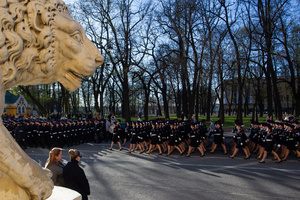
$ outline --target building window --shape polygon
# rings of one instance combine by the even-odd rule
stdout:
[[[22,112],[20,113],[25,113],[26,111],[26,110],[25,106],[22,106]]]
[[[22,113],[22,114],[26,113],[26,107],[24,106],[18,106],[17,109],[17,113]]]

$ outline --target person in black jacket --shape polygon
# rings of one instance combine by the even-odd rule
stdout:
[[[71,149],[69,150],[70,158],[71,159],[63,169],[63,174],[65,185],[68,188],[74,190],[78,192],[82,195],[82,200],[88,200],[88,195],[90,195],[90,190],[89,183],[85,175],[84,171],[79,165],[80,158],[82,157],[79,151],[75,149]]]

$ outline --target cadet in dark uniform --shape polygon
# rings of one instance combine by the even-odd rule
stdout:
[[[278,122],[279,123],[275,123],[275,127],[273,129],[273,134],[276,145],[275,152],[277,153],[280,148],[281,148],[282,144],[283,134],[284,130],[283,128],[283,124]]]
[[[57,137],[58,147],[61,147],[62,148],[64,144],[63,143],[63,137],[65,129],[64,124],[61,120],[59,123],[59,127]]]
[[[251,152],[254,152],[256,150],[257,146],[257,141],[258,143],[257,136],[259,131],[258,122],[254,121],[251,121],[251,127],[249,129],[250,132],[249,137],[250,142],[249,144],[249,148]]]
[[[187,135],[186,131],[187,131],[185,127],[181,121],[178,127],[178,140],[176,141],[175,142],[176,145],[180,148],[182,153],[185,152],[186,148],[188,147],[186,141],[186,135]]]
[[[64,123],[63,140],[63,145],[71,146],[70,145],[70,140],[69,138],[71,130],[68,122],[66,121],[62,122]]]
[[[68,126],[69,132],[68,141],[69,139],[68,144],[71,146],[73,146],[74,142],[74,133],[73,120],[69,119],[68,122]]]
[[[32,130],[33,138],[34,147],[37,148],[39,144],[38,142],[39,138],[38,140],[38,135],[40,124],[40,122],[36,120],[32,126]]]
[[[178,141],[178,131],[175,129],[174,124],[171,123],[170,126],[170,132],[168,146],[168,154],[166,155],[170,155],[173,152],[175,148],[180,152],[180,156],[183,152],[181,150],[176,144],[180,144],[179,143],[175,141]]]
[[[295,152],[296,155],[299,160],[300,156],[300,152],[297,148],[296,145],[297,147],[297,142],[295,138],[294,126],[290,124],[289,124],[285,126],[287,127],[286,137],[286,141],[287,149],[283,158],[281,159],[284,161],[286,161],[288,156],[290,152],[291,151]]]
[[[158,130],[159,132],[158,123],[155,127],[155,124],[152,124],[152,128],[150,134],[151,141],[149,149],[147,153],[148,154],[149,154],[155,150],[156,150],[156,147],[159,151],[159,155],[163,154],[162,153],[161,146],[160,148],[159,142],[160,144],[159,140],[158,133],[159,135]]]
[[[169,125],[164,123],[163,122],[161,129],[161,138],[162,142],[161,145],[163,149],[164,154],[166,151],[167,153],[168,147],[168,143],[167,143],[169,135]]]
[[[75,120],[75,122],[74,120],[72,124],[73,138],[74,136],[73,143],[75,145],[80,144],[80,139],[79,128],[79,124],[77,120]]]
[[[224,132],[221,126],[222,124],[220,120],[215,123],[215,130],[211,131],[209,137],[209,139],[211,135],[214,135],[214,141],[211,147],[210,153],[214,153],[215,150],[218,144],[219,146],[219,143],[222,147],[225,155],[226,153],[227,155],[227,152],[224,139],[225,139],[223,135],[223,131]]]
[[[77,144],[81,144],[82,142],[82,128],[83,130],[82,120],[78,120],[76,125],[77,127],[76,135],[77,141],[76,139],[77,143]]]
[[[9,131],[13,138],[14,137],[15,139],[14,131],[17,125],[14,121],[8,120],[6,124],[6,127],[8,131]]]
[[[118,143],[119,147],[120,152],[122,149],[121,144],[119,140],[120,140],[120,136],[119,134],[120,128],[119,126],[121,125],[116,123],[118,122],[114,122],[112,126],[113,126],[113,136],[111,146],[109,149],[110,150],[112,150],[114,144],[117,143]]]
[[[30,146],[28,147],[31,147],[32,149],[33,145],[33,135],[32,130],[33,128],[31,122],[27,121],[24,127],[24,129],[26,140],[26,144]]]
[[[130,130],[131,134],[131,139],[129,140],[131,140],[130,144],[130,148],[128,152],[129,153],[130,153],[135,150],[136,146],[138,140],[136,132],[136,125],[134,121],[132,124],[132,129]]]
[[[83,120],[82,123],[83,124],[82,127],[82,144],[86,143],[88,140],[88,125],[86,124],[88,124],[86,120]]]
[[[199,127],[198,130],[199,128],[200,137],[203,142],[203,151],[206,152],[206,149],[204,148],[208,147],[209,143],[209,140],[207,135],[208,131],[208,130],[205,124],[205,120],[201,120],[203,121],[200,121]]]
[[[272,132],[272,128],[269,124],[267,127],[267,133],[264,143],[264,147],[263,145],[264,150],[262,158],[259,162],[260,163],[265,163],[265,159],[266,159],[268,153],[272,153],[275,158],[277,161],[277,163],[281,163],[282,161],[275,151],[273,150],[274,146],[274,142]]]
[[[140,149],[140,153],[143,153],[145,151],[144,146],[144,140],[142,132],[143,131],[142,124],[143,123],[137,123],[136,126],[136,131],[138,140],[137,145],[137,149],[138,147]]]
[[[50,128],[51,130],[50,122],[48,121],[44,121],[46,122],[45,125],[44,130],[44,134],[45,142],[44,142],[46,146],[50,149],[51,144],[50,143],[50,138],[49,140],[50,136]]]
[[[229,143],[229,147],[232,154],[233,154],[236,148],[235,149],[236,145],[236,139],[235,137],[238,131],[237,126],[238,123],[239,125],[240,121],[241,120],[236,119],[234,125],[235,123],[234,129],[233,127],[232,132],[234,135],[232,138],[231,142]]]
[[[45,137],[46,125],[46,121],[41,121],[41,124],[39,128],[38,135],[38,143],[44,150],[45,146]]]
[[[106,135],[105,137],[106,133],[105,126],[105,121],[104,120],[100,120],[100,127],[98,128],[100,128],[99,132],[100,132],[99,136],[100,138],[99,139],[101,143],[105,138],[106,140]]]
[[[25,135],[24,131],[23,122],[19,121],[18,123],[17,121],[17,127],[16,127],[14,132],[15,138],[17,142],[22,149],[26,149],[27,147],[25,141]]]
[[[268,124],[264,123],[260,124],[260,130],[257,137],[258,138],[258,142],[257,147],[258,145],[258,152],[259,150],[257,157],[256,157],[257,159],[261,159],[263,155],[264,151],[264,145],[265,145],[264,143],[266,138],[267,132],[267,128]]]
[[[97,120],[95,120],[94,125],[95,123],[94,135],[94,143],[100,143],[102,140],[102,133],[103,135],[102,131],[102,127],[101,122],[100,122]]]
[[[236,145],[235,145],[233,153],[230,157],[230,158],[234,158],[238,152],[240,148],[242,148],[245,154],[245,158],[243,159],[248,159],[250,158],[250,154],[248,152],[246,148],[246,143],[247,137],[245,133],[243,127],[242,129],[242,124],[239,120],[239,122],[236,122],[236,134],[233,138]]]
[[[147,128],[148,130],[146,123],[144,122],[142,126],[142,130],[143,144],[142,144],[144,147],[144,151],[146,151],[150,148],[148,147],[149,139],[150,135],[146,132],[148,131]]]
[[[82,120],[80,120],[78,125],[79,127],[78,131],[78,135],[80,139],[79,140],[79,144],[83,144],[84,142],[85,137],[84,139],[85,132],[86,130],[84,121]]]
[[[124,132],[124,137],[123,144],[121,145],[125,146],[126,142],[130,140],[131,136],[130,132],[132,128],[129,121],[128,123],[127,121],[126,126]]]
[[[295,133],[295,138],[297,143],[298,151],[300,148],[300,122],[296,122],[294,123],[295,125],[294,129]],[[299,160],[299,157],[298,158]]]
[[[200,144],[201,144],[199,135],[197,133],[197,129],[196,131],[194,123],[191,123],[190,137],[190,141],[187,155],[185,156],[188,157],[189,157],[191,153],[192,152],[193,152],[196,147],[200,152],[201,153],[201,157],[205,156],[204,155],[204,153],[201,147],[200,148]]]
[[[48,141],[49,139],[48,146],[49,144],[48,148],[51,149],[51,148],[54,143],[53,126],[54,128],[55,125],[53,121],[51,121],[50,124],[49,136]]]
[[[95,131],[95,124],[93,120],[91,119],[89,119],[88,124],[88,138],[89,142],[90,142],[94,141]]]
[[[51,148],[56,147],[54,146],[58,146],[60,145],[59,142],[59,136],[58,132],[60,131],[60,125],[57,121],[55,124],[54,122],[51,132],[51,138],[52,136],[51,141],[52,141]]]

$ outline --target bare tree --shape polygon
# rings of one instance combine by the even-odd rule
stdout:
[[[137,33],[140,27],[140,25],[147,15],[149,9],[151,4],[146,2],[137,6],[136,0],[90,0],[80,2],[81,8],[84,11],[86,23],[91,37],[99,48],[102,48],[104,56],[107,64],[110,64],[115,73],[118,78],[117,82],[121,83],[122,115],[128,122],[130,120],[129,93],[130,91],[128,82],[131,68],[138,63],[140,63],[143,58],[142,56],[138,62],[134,54],[137,47],[137,38],[140,37]],[[96,87],[94,86],[96,94],[95,99],[97,103],[98,94],[100,96],[100,107],[104,92],[105,87],[108,83],[108,81],[112,74],[112,70],[104,72],[106,65],[99,70],[99,73],[93,79],[93,84],[98,79],[99,81]],[[97,22],[98,26],[92,25]]]
[[[251,0],[250,2],[254,11],[254,15],[252,16],[253,20],[258,20],[259,25],[255,30],[257,36],[261,35],[264,40],[262,41],[261,46],[261,50],[265,52],[266,60],[266,65],[263,65],[263,70],[265,74],[267,84],[269,88],[273,88],[267,90],[268,109],[268,115],[269,117],[273,116],[273,99],[275,104],[275,115],[281,119],[282,117],[282,108],[280,100],[280,96],[277,84],[277,76],[276,69],[274,66],[273,58],[274,52],[274,37],[277,30],[277,25],[279,21],[280,17],[286,8],[286,7],[290,0],[256,0],[258,1]]]
[[[300,73],[299,54],[300,45],[299,40],[300,24],[295,24],[294,20],[288,22],[284,16],[280,16],[280,22],[278,25],[278,30],[280,30],[276,32],[276,38],[282,46],[281,51],[277,52],[276,51],[276,55],[284,59],[287,64],[283,64],[283,71],[288,73],[289,78],[280,79],[282,81],[286,81],[289,85],[291,89],[293,97],[294,111],[295,116],[299,116],[300,112],[300,87],[299,89],[300,82],[299,77]]]

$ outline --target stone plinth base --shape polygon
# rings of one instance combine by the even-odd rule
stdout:
[[[11,200],[17,200],[15,199],[22,200],[28,200],[29,198],[28,194],[14,182],[12,181],[10,177],[0,171],[0,199]]]
[[[8,176],[4,174],[0,171],[0,199],[11,200],[29,200],[30,198],[26,192],[11,180]],[[82,199],[81,195],[77,192],[73,190],[63,187],[58,186],[54,186],[54,188],[52,192],[52,195],[46,200],[82,200]]]
[[[82,200],[82,199],[81,195],[77,192],[73,190],[63,187],[58,186],[54,186],[54,188],[52,194],[47,200]]]

